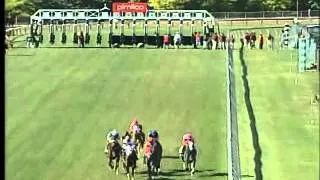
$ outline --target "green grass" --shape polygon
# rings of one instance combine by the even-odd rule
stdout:
[[[226,179],[227,166],[226,151],[226,142],[225,57],[225,51],[216,52],[214,57],[212,51],[183,50],[105,49],[12,49],[6,58],[6,178],[11,179],[37,180],[64,179],[68,180],[79,179],[127,179],[122,174],[117,177],[107,169],[104,154],[104,137],[106,129],[118,128],[123,132],[134,115],[140,118],[146,130],[154,128],[159,131],[161,141],[164,147],[164,155],[176,156],[182,134],[188,130],[194,133],[199,150],[199,160],[195,179],[208,180],[213,178],[218,179]],[[187,173],[173,172],[182,168],[180,160],[176,159],[164,159],[162,165],[167,178],[180,179],[189,178]],[[141,179],[147,175],[140,173],[147,170],[139,163],[137,179]]]
[[[281,50],[269,51],[249,50],[245,49],[243,58],[247,66],[247,78],[249,83],[250,93],[250,99],[254,113],[261,151],[262,172],[264,179],[282,180],[283,179],[289,180],[306,179],[314,180],[319,179],[319,104],[311,104],[310,102],[319,91],[319,73],[315,72],[311,73],[297,73],[296,63],[297,61],[297,52]],[[234,52],[236,70],[238,99],[238,112],[240,147],[242,174],[255,174],[255,166],[252,134],[250,126],[250,120],[244,96],[245,90],[242,77],[243,74],[239,50]]]
[[[227,172],[226,148],[225,51],[183,50],[122,49],[48,49],[13,49],[8,52],[6,70],[7,99],[6,142],[6,174],[9,179],[103,179],[126,179],[123,175],[116,177],[106,168],[103,152],[105,129],[117,128],[123,131],[134,114],[141,118],[146,129],[158,128],[165,151],[165,155],[176,155],[181,136],[186,131],[194,131],[200,151],[198,167],[200,171],[194,179],[227,179],[223,174]],[[261,151],[261,169],[264,179],[281,180],[293,180],[302,179],[319,180],[319,104],[309,103],[319,90],[319,72],[296,73],[297,52],[286,50],[244,50],[243,59],[247,67],[247,78],[250,91],[250,99],[245,100],[245,91],[241,61],[238,48],[234,52],[237,92],[240,151],[242,175],[255,176],[255,152],[246,101],[251,103]],[[171,173],[182,166],[178,159],[163,159],[163,166],[168,178],[177,179],[188,178],[187,174]],[[138,172],[146,171],[139,163]],[[146,175],[138,173],[138,180]]]

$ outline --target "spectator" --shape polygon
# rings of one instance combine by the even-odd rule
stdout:
[[[250,46],[250,41],[251,37],[250,39],[250,33],[248,32],[246,32],[244,36],[245,42],[247,47],[249,48]]]
[[[174,36],[174,45],[177,50],[180,46],[181,44],[181,36],[179,32],[176,32]]]
[[[235,40],[233,35],[231,35],[229,41],[228,41],[230,44],[230,46],[233,50],[234,46]]]
[[[288,47],[288,45],[289,35],[287,31],[283,30],[282,29],[280,44],[281,48]]]
[[[169,37],[166,33],[163,37],[163,48],[166,49],[167,48],[168,50],[169,46]]]
[[[268,48],[270,49],[273,49],[274,43],[274,38],[271,34],[270,32],[268,36],[268,42],[267,40],[268,44]]]
[[[255,46],[257,38],[256,37],[256,33],[254,32],[252,32],[250,36],[251,44],[251,49],[256,48],[256,46]]]
[[[213,48],[213,44],[212,35],[208,34],[207,34],[207,48],[208,50],[212,50]]]
[[[208,40],[208,36],[206,35],[204,35],[203,44],[203,49],[206,49],[207,47]]]
[[[100,32],[98,32],[97,37],[96,43],[97,41],[97,47],[101,47],[102,40],[102,36]]]
[[[83,31],[81,31],[79,37],[79,47],[83,47],[82,48],[84,47],[84,39],[85,41]]]
[[[213,49],[218,49],[219,42],[219,38],[217,33],[214,33],[213,38],[213,39],[215,43],[215,47],[214,45],[215,48]]]
[[[259,44],[259,49],[263,49],[264,39],[262,32],[260,35]]]
[[[222,33],[221,38],[221,49],[226,49],[226,37],[224,33]]]
[[[195,36],[196,40],[196,47],[200,46],[201,44],[201,37],[200,32],[197,32]]]
[[[196,36],[197,32],[194,32],[192,36],[193,44],[195,50],[197,48],[196,41]]]

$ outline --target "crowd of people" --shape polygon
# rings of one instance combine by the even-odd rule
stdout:
[[[213,50],[225,50],[227,47],[227,43],[229,43],[233,46],[235,45],[236,39],[233,34],[229,37],[227,37],[224,33],[220,33],[214,32],[216,33],[202,35],[200,32],[195,32],[192,37],[194,42],[193,45],[195,49],[200,49],[198,48]],[[274,37],[270,32],[266,37],[265,35],[261,33],[257,36],[256,32],[251,32],[247,31],[249,32],[244,33],[243,37],[239,38],[241,46],[246,47],[250,49],[264,49],[266,45],[267,49],[273,49],[274,47]],[[173,39],[174,43],[174,48],[178,49],[181,44],[181,35],[177,32],[175,34]],[[168,49],[170,45],[170,38],[168,34],[163,35],[163,48]],[[281,42],[280,40],[281,47],[286,46],[288,43],[287,39],[283,34],[281,37]]]
[[[273,49],[274,47],[274,37],[270,32],[267,36],[267,39],[261,32],[257,38],[257,36],[256,32],[250,32],[248,31],[244,33],[243,37],[240,37],[240,41],[241,47],[246,47],[249,49],[264,49],[266,44],[268,49]],[[232,35],[231,38],[231,40],[232,38],[234,43],[234,39]],[[258,48],[257,46],[258,44]]]

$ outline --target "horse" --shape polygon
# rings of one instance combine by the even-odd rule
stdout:
[[[157,176],[158,176],[160,172],[160,166],[161,162],[162,154],[163,151],[162,146],[159,141],[155,141],[152,148],[152,152],[150,156],[148,157],[146,157],[148,173],[149,177],[149,179],[154,179],[156,175]]]
[[[186,144],[184,147],[184,153],[182,158],[183,164],[183,169],[187,171],[190,169],[191,169],[191,176],[193,176],[195,172],[195,168],[196,162],[197,151],[193,142],[189,142],[187,146]]]
[[[130,151],[126,151],[122,154],[123,168],[125,169],[127,177],[128,177],[128,180],[134,180],[136,164],[138,159],[137,154],[135,149],[134,149]],[[131,174],[130,171],[130,167],[131,169]]]
[[[110,168],[114,170],[117,175],[119,174],[119,163],[121,156],[122,148],[118,141],[114,141],[116,142],[112,142],[107,145],[108,153],[108,164]],[[115,160],[115,164],[114,166],[114,162]]]
[[[142,130],[141,126],[135,125],[133,128],[132,134],[131,137],[132,137],[134,142],[138,145],[136,147],[138,154],[139,158],[140,157],[145,143],[145,135],[142,131]]]

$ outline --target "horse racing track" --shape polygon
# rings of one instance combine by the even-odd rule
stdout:
[[[127,179],[121,167],[121,174],[117,176],[107,167],[106,158],[104,154],[105,131],[115,128],[119,129],[123,134],[131,118],[136,115],[142,122],[145,131],[156,128],[159,132],[164,151],[161,179],[187,179],[191,178],[187,172],[182,172],[182,163],[177,155],[183,133],[190,131],[194,133],[198,150],[197,172],[192,179],[227,179],[226,122],[225,51],[185,50],[117,49],[42,49],[11,49],[6,58],[6,117],[6,175],[8,179],[40,180],[63,179],[68,180],[91,179],[110,179],[114,180]],[[136,179],[144,179],[148,176],[140,158],[138,165]]]

